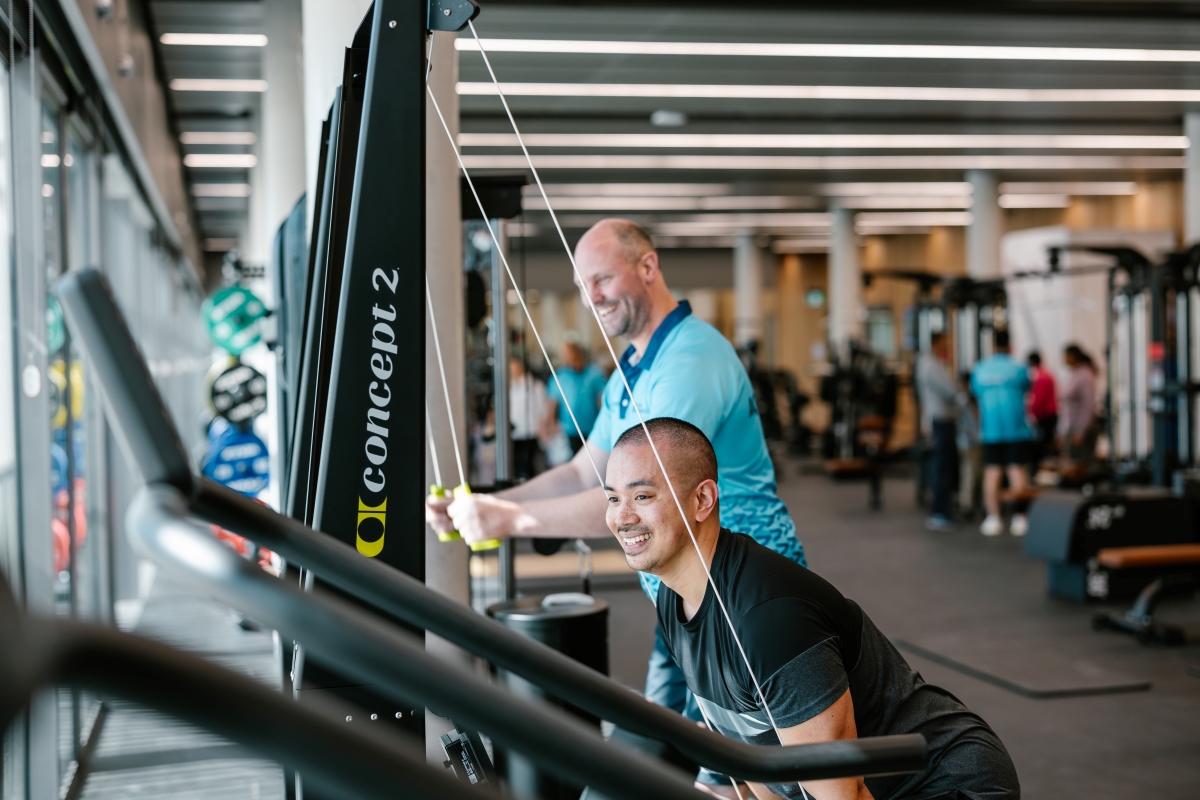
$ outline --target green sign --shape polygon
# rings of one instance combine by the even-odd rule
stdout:
[[[226,287],[204,302],[203,312],[209,337],[214,344],[237,356],[261,339],[260,321],[266,312],[264,305],[252,292],[240,287]]]

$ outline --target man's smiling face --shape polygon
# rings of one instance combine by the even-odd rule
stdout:
[[[592,230],[582,239],[576,251],[576,264],[579,274],[577,282],[585,307],[589,301],[594,305],[606,334],[612,337],[630,338],[639,334],[649,321],[651,302],[643,272],[632,262],[615,235],[607,229]]]
[[[656,573],[682,552],[692,548],[689,535],[651,448],[644,443],[619,447],[613,451],[608,463],[605,489],[608,503],[606,521],[623,548],[629,566],[636,570]],[[687,487],[678,485],[682,500],[687,496]]]

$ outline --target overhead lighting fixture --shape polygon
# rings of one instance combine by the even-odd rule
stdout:
[[[264,34],[202,33],[165,33],[160,36],[160,43],[166,45],[199,46],[243,47],[265,47],[269,41]]]
[[[180,133],[180,142],[185,145],[252,145],[256,143],[256,135],[251,132],[190,131]]]
[[[1066,208],[1070,206],[1071,200],[1070,196],[1066,194],[1001,194],[998,199],[998,204],[1001,208],[1010,209]]]
[[[225,198],[240,198],[249,197],[251,193],[251,185],[244,183],[197,183],[191,185],[191,192],[194,197]]]
[[[887,227],[929,227],[946,226],[957,227],[970,225],[974,217],[968,212],[864,212],[856,215],[855,220],[856,228]]]
[[[583,183],[565,184],[545,183],[544,188],[549,196],[582,196],[586,197],[617,196],[621,197],[644,196],[648,197],[726,195],[734,192],[733,184],[705,183]],[[523,187],[523,195],[527,197],[541,197],[538,185],[529,184]]]
[[[234,169],[248,169],[257,166],[257,158],[251,154],[189,154],[184,157],[183,161],[184,167],[195,168]]]
[[[500,83],[501,89],[507,97],[580,97],[767,100],[832,100],[924,102],[1080,103],[1187,103],[1200,101],[1200,90],[1188,89],[1040,89],[1018,88],[779,85],[600,83]],[[456,86],[459,96],[496,96],[498,91],[492,82],[459,82]],[[682,113],[656,111],[655,114]]]
[[[816,199],[804,196],[742,196],[646,197],[642,196],[620,197],[551,197],[551,205],[557,211],[700,211],[753,210],[781,210],[811,208],[816,207]],[[547,208],[545,200],[540,197],[523,197],[522,209],[532,211],[543,211]]]
[[[169,88],[174,91],[252,93],[259,93],[266,92],[268,87],[267,81],[254,79],[194,79],[176,78],[169,82]]]
[[[886,225],[876,226],[856,226],[855,233],[861,236],[906,235],[930,234],[931,228],[927,226],[912,226],[900,225],[890,226]]]
[[[40,163],[41,167],[45,169],[51,169],[58,168],[60,164],[60,157],[56,154],[44,154],[41,156]]]
[[[1045,155],[974,155],[814,156],[662,155],[533,155],[533,163],[540,170],[591,170],[806,171],[871,171],[894,170],[956,172],[971,169],[1049,171],[1138,171],[1178,171],[1184,168],[1184,158],[1179,156]],[[523,155],[464,155],[463,160],[466,169],[524,170],[529,167]]]
[[[973,201],[969,195],[957,195],[939,196],[935,195],[921,196],[886,195],[882,196],[860,196],[840,198],[835,200],[836,205],[849,209],[970,209]]]
[[[654,238],[655,248],[660,250],[679,249],[732,249],[737,242],[734,236],[671,236],[659,235],[655,233]]]
[[[522,136],[525,145],[533,147],[582,148],[749,149],[1092,149],[1161,149],[1182,150],[1188,147],[1188,137],[1175,135],[1075,134],[656,134],[634,133],[527,133]],[[460,147],[518,147],[520,143],[514,133],[459,133],[458,140]]]
[[[999,185],[999,194],[1057,194],[1083,196],[1134,195],[1137,191],[1137,183],[1132,181],[1116,181],[1112,182],[1006,182]]]
[[[621,55],[711,56],[922,59],[1048,61],[1200,63],[1200,50],[952,45],[776,43],[764,42],[661,42],[486,38],[480,41],[485,51],[496,52]],[[472,37],[455,39],[456,50],[475,51],[480,47]]]
[[[970,195],[974,189],[969,182],[854,182],[844,183],[826,183],[816,185],[815,190],[824,195],[844,197],[855,196],[903,195]]]
[[[688,116],[685,112],[665,109],[661,109],[653,112],[650,117],[650,125],[657,127],[681,127],[687,125],[688,121]]]

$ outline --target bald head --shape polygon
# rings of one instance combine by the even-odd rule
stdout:
[[[705,434],[697,427],[683,420],[667,417],[649,419],[644,427],[639,424],[626,430],[615,443],[613,453],[624,448],[646,447],[645,458],[653,460],[653,453],[648,446],[647,430],[663,460],[670,478],[681,492],[687,492],[705,480],[716,481],[718,476],[717,463],[714,448]]]
[[[656,252],[652,239],[642,227],[628,220],[617,218],[608,218],[593,225],[581,238],[577,244],[576,253],[598,250],[618,251],[631,267],[637,265],[646,253]]]

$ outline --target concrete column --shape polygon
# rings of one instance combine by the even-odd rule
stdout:
[[[1184,121],[1184,131],[1189,140],[1190,145],[1185,155],[1184,186],[1185,193],[1184,204],[1184,246],[1200,241],[1200,112],[1192,111],[1185,114]]]
[[[462,462],[466,464],[465,347],[463,240],[459,187],[459,169],[449,142],[431,105],[427,100],[426,117],[426,271],[434,312],[430,323],[437,324],[454,420]],[[469,551],[461,542],[441,543],[427,526],[426,533],[426,585],[465,605],[470,603]],[[426,337],[426,399],[432,423],[432,441],[438,452],[443,481],[451,488],[459,482],[445,397],[431,335]],[[435,37],[430,85],[452,131],[458,133],[458,103],[455,89],[458,60],[451,35]],[[426,754],[438,764],[444,758],[438,737],[451,729],[451,722],[426,713]],[[426,633],[426,650],[444,657],[469,659],[463,652],[437,636]],[[434,483],[432,461],[426,453],[426,483]]]
[[[314,195],[318,165],[321,126],[330,109],[336,88],[342,83],[345,49],[350,46],[354,34],[373,0],[302,0],[303,70],[304,158],[306,189],[309,198]],[[308,203],[310,230],[315,203]],[[450,38],[446,33],[438,37]]]
[[[966,266],[968,275],[977,280],[983,280],[1000,277],[1000,238],[1002,225],[1001,212],[998,202],[998,185],[995,173],[989,170],[968,170],[966,177],[972,188],[972,222],[966,229]]]
[[[256,187],[262,195],[262,218],[264,246],[270,248],[277,230],[305,191],[305,111],[302,74],[303,66],[302,0],[264,0],[264,31],[268,38],[263,59],[263,76],[269,87],[262,100],[261,134],[258,149],[260,181]]]
[[[862,339],[861,322],[863,305],[860,263],[857,238],[854,228],[854,212],[848,209],[835,207],[831,210],[832,226],[828,267],[828,338],[831,348],[841,353],[849,339]]]
[[[734,307],[735,311],[734,328],[734,345],[740,347],[754,341],[761,342],[763,335],[762,295],[763,279],[763,252],[756,244],[752,234],[741,234],[736,237],[733,258]]]

